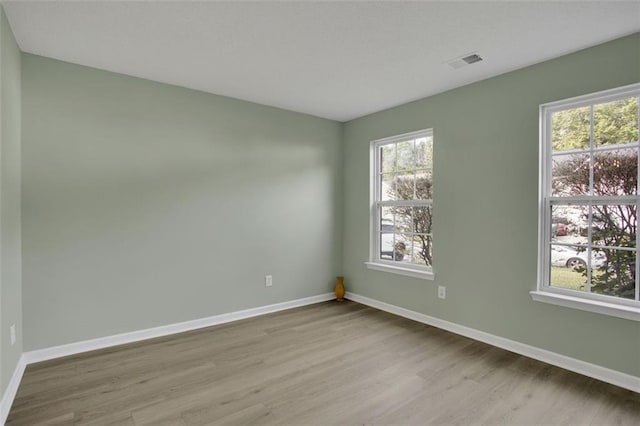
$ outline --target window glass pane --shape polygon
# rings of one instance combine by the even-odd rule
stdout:
[[[590,106],[566,110],[557,112],[552,115],[552,145],[553,151],[564,151],[576,149],[588,149],[590,145]]]
[[[412,263],[414,264],[426,266],[432,266],[433,262],[432,241],[432,237],[428,235],[421,234],[417,234],[413,236],[413,252]]]
[[[380,200],[385,201],[390,200],[394,200],[398,198],[396,187],[396,183],[395,176],[389,173],[385,173],[380,175],[380,192],[379,196]]]
[[[412,231],[412,207],[404,206],[397,206],[392,208],[395,215],[396,232],[409,233]]]
[[[637,218],[637,209],[635,205],[605,205],[601,204],[592,206],[592,239],[594,245],[616,247],[636,247]]]
[[[411,263],[412,253],[412,246],[410,243],[411,239],[410,234],[395,234],[395,248],[394,246],[395,255],[394,260],[398,262],[407,263]]]
[[[415,160],[417,169],[429,169],[433,167],[433,142],[432,137],[425,137],[416,139],[415,144]]]
[[[388,207],[380,207],[380,214],[380,256],[381,259],[392,259],[394,254],[394,238],[395,227],[393,210]]]
[[[573,246],[564,246],[552,244],[550,252],[550,263],[551,267],[550,276],[550,285],[554,287],[583,291],[587,291],[587,275],[586,271],[587,265],[587,254],[584,248]]]
[[[552,196],[576,196],[589,194],[590,173],[589,154],[576,154],[574,155],[558,155],[552,157],[552,180],[551,184]]]
[[[380,258],[387,260],[392,260],[394,255],[394,244],[395,242],[393,233],[380,233]]]
[[[419,233],[430,234],[432,231],[432,209],[429,205],[424,207],[413,207],[413,233]]]
[[[392,173],[395,171],[396,151],[396,144],[388,144],[380,147],[380,168],[382,173]]]
[[[420,171],[417,171],[415,177],[416,193],[415,198],[423,200],[426,199],[433,199],[433,172],[430,170],[424,170]]]
[[[380,211],[379,215],[380,219],[380,225],[379,229],[385,232],[394,232],[395,229],[393,209],[390,207],[380,207]]]
[[[562,288],[572,290],[583,291],[587,291],[586,276],[582,273],[578,271],[562,267],[556,267],[552,266],[550,273],[550,286],[558,288]]]
[[[588,259],[586,247],[576,246],[568,246],[553,244],[551,246],[551,265],[557,267],[572,269],[581,272],[586,270]]]
[[[588,215],[589,211],[587,205],[555,205],[551,207],[551,219],[550,240],[554,242],[576,245],[588,245]]]
[[[413,171],[415,167],[414,154],[414,147],[413,140],[397,143],[397,161],[396,163],[398,172],[402,172]]]
[[[592,275],[591,291],[594,293],[624,298],[631,299],[635,299],[635,289],[636,251],[605,249],[594,249],[594,256],[597,259],[594,266],[595,269]]]
[[[599,146],[620,144],[624,144],[638,141],[638,97],[630,98],[594,105],[594,138],[595,146]]]
[[[398,199],[405,200],[411,200],[415,199],[414,189],[415,181],[415,175],[412,173],[407,173],[405,174],[397,175],[395,180],[396,188]]]
[[[637,195],[638,158],[638,148],[629,148],[595,153],[594,158],[594,195],[607,195],[611,196],[622,195]]]

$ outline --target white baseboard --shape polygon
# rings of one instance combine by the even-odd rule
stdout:
[[[516,353],[593,378],[636,392],[640,393],[640,377],[631,375],[597,365],[501,337],[474,329],[403,308],[353,293],[347,292],[344,298],[400,316],[442,329]]]
[[[26,367],[25,357],[22,355],[19,360],[9,383],[0,403],[0,425],[4,425],[15,397]]]
[[[94,339],[31,351],[24,353],[26,363],[29,364],[114,346],[165,336],[230,322],[266,314],[334,299],[335,295],[331,293],[319,295],[265,306],[222,314],[204,318],[177,323]]]
[[[335,299],[335,293],[326,293],[320,295],[254,308],[217,315],[205,318],[178,323],[88,340],[23,353],[0,403],[0,425],[4,425],[15,397],[26,366],[29,364],[114,346],[156,338],[244,319]]]

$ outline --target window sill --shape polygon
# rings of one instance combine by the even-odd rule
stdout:
[[[636,321],[640,321],[640,309],[633,307],[591,300],[543,291],[532,291],[530,293],[534,301],[542,302],[600,314]]]
[[[422,279],[430,280],[434,280],[435,276],[433,271],[410,269],[412,268],[407,268],[379,263],[371,262],[364,262],[368,269],[376,270],[401,275]]]

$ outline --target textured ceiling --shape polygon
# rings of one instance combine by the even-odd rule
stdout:
[[[313,2],[71,1],[2,1],[20,48],[24,51],[75,63],[342,121],[358,117],[640,31],[640,2],[526,2],[522,1],[500,2]],[[485,61],[454,71],[444,62],[477,51]]]

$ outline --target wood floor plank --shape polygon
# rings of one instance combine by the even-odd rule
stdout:
[[[517,424],[640,425],[640,395],[632,392],[463,337],[349,301],[322,303],[190,332],[87,353],[28,366],[8,418],[7,425],[165,425],[186,426],[199,425],[398,424]]]

